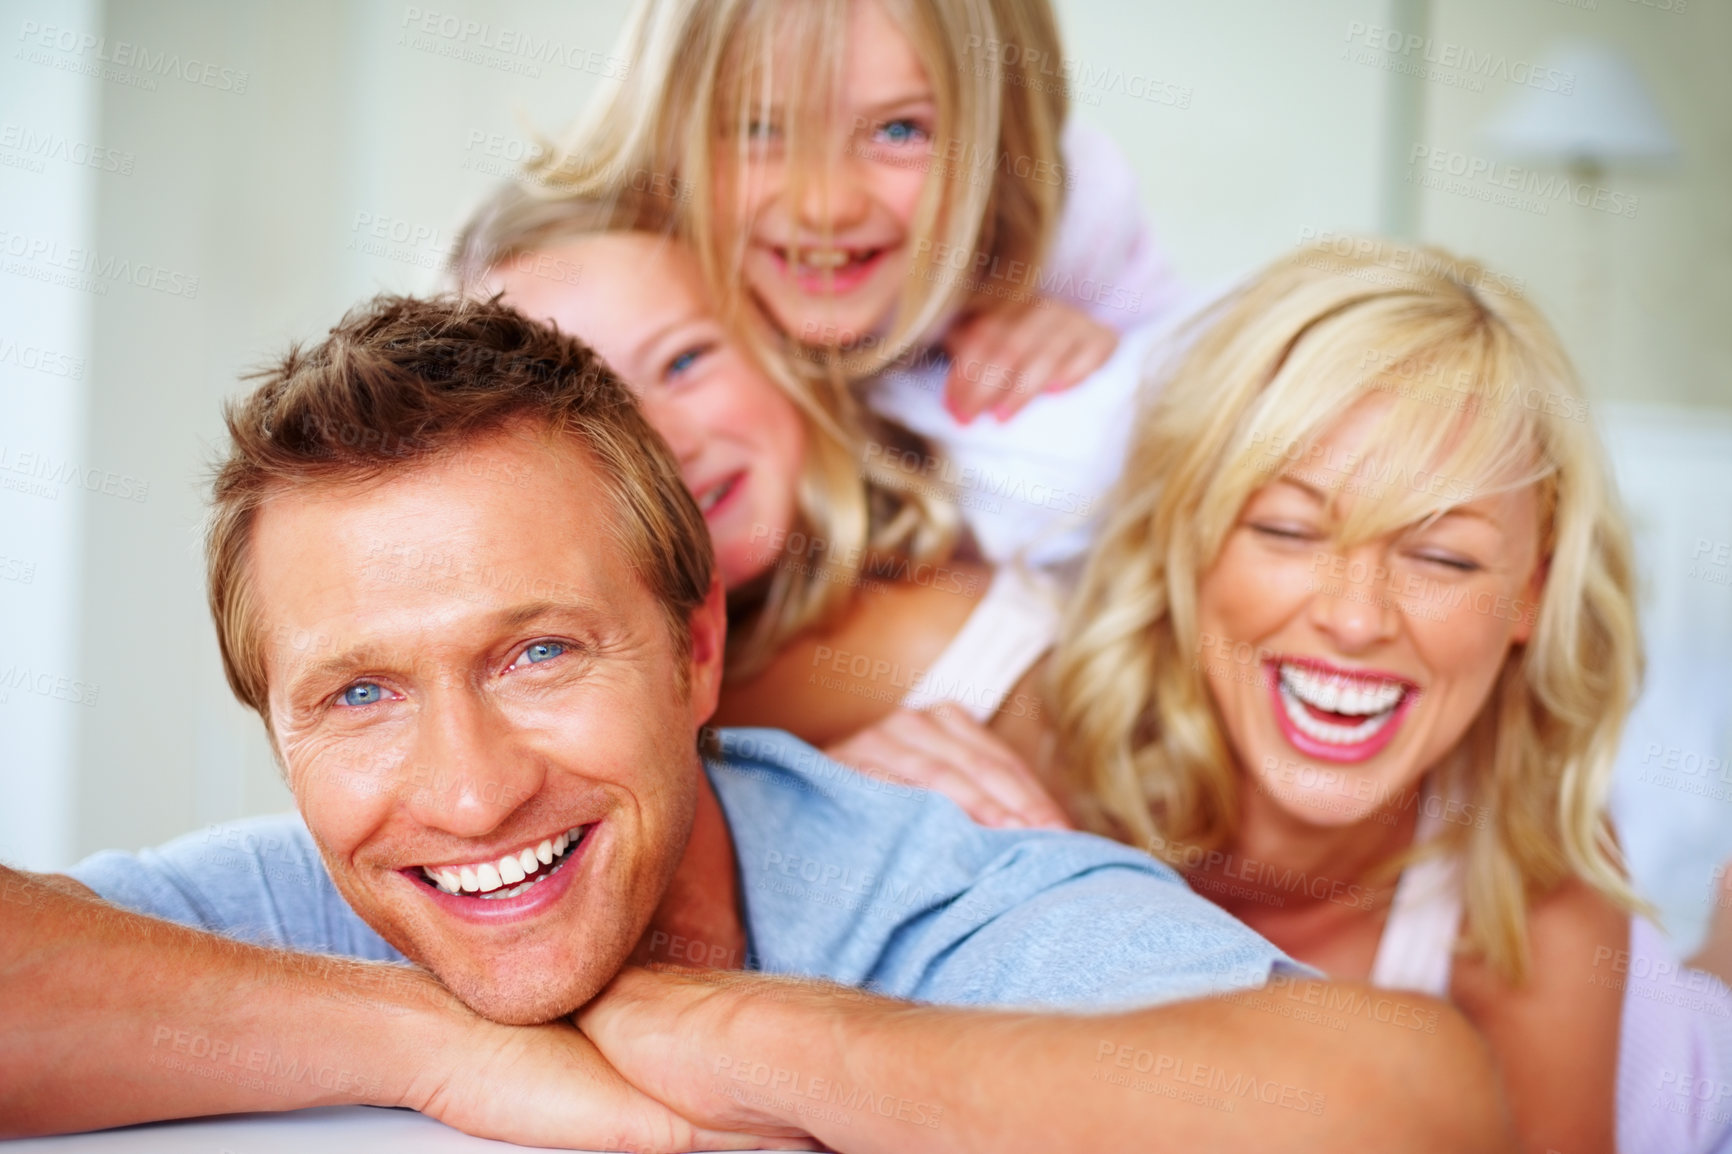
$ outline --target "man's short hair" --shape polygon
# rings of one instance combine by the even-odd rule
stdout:
[[[249,571],[251,527],[262,502],[282,492],[315,486],[363,483],[449,455],[478,440],[520,426],[565,438],[583,451],[613,506],[612,532],[635,572],[661,604],[679,657],[689,654],[691,612],[705,600],[711,584],[714,557],[704,520],[682,481],[675,457],[644,416],[626,386],[588,346],[495,301],[381,296],[353,310],[313,349],[293,346],[281,360],[247,378],[261,382],[251,394],[223,408],[230,444],[217,469],[206,539],[208,594],[227,678],[235,695],[270,723],[261,631]]]

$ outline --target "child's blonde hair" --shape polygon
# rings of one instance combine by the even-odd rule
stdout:
[[[871,414],[844,393],[823,394],[799,387],[769,365],[765,373],[793,403],[808,431],[806,454],[796,498],[796,521],[788,536],[822,548],[781,549],[766,581],[748,590],[729,590],[730,633],[726,663],[730,677],[746,676],[757,670],[797,634],[832,621],[887,556],[933,561],[950,553],[959,518],[944,494],[905,484],[888,462],[928,450],[914,434]],[[606,231],[631,231],[656,235],[666,222],[663,198],[618,191],[604,198],[547,201],[516,185],[504,188],[474,213],[459,235],[451,270],[462,292],[479,292],[491,271],[512,260]],[[885,449],[863,462],[865,444],[875,442]]]
[[[723,317],[735,317],[745,305],[740,269],[747,237],[735,222],[714,219],[721,148],[734,148],[743,162],[749,142],[743,130],[776,87],[784,99],[792,194],[824,180],[818,145],[842,80],[849,7],[860,0],[637,0],[618,51],[633,68],[597,101],[564,141],[531,165],[532,184],[546,196],[606,197],[621,186],[667,188],[673,226],[694,248]],[[932,339],[936,328],[958,309],[988,310],[1007,299],[1030,298],[1059,219],[1065,177],[1058,144],[1068,105],[1057,25],[1049,0],[877,0],[912,46],[931,83],[937,111],[927,179],[910,237],[913,248],[907,288],[886,333],[861,344],[828,366],[853,380],[871,374]],[[784,334],[800,345],[828,346],[813,334]],[[795,62],[790,69],[772,68],[778,58]]]
[[[1356,501],[1339,529],[1342,548],[1424,521],[1478,495],[1538,485],[1544,587],[1531,640],[1511,650],[1485,706],[1439,769],[1442,787],[1487,815],[1483,825],[1450,825],[1439,848],[1464,860],[1466,943],[1510,981],[1525,978],[1527,905],[1575,876],[1624,909],[1637,908],[1604,812],[1619,734],[1639,686],[1641,667],[1629,535],[1574,372],[1550,328],[1528,302],[1486,290],[1506,283],[1447,253],[1366,240],[1307,249],[1272,264],[1210,313],[1194,344],[1138,416],[1132,450],[1052,664],[1060,748],[1099,829],[1173,855],[1223,847],[1237,834],[1241,779],[1204,682],[1197,615],[1197,591],[1251,495],[1295,463],[1358,401],[1387,396],[1389,409],[1360,458],[1395,464],[1381,480],[1387,496]]]

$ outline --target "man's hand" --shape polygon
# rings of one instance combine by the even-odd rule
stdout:
[[[976,822],[990,827],[1071,829],[1064,812],[1026,763],[1000,738],[950,703],[923,710],[899,708],[874,724],[825,748],[826,756],[874,777],[934,790],[950,798]]]
[[[1044,298],[1032,302],[1011,305],[963,319],[953,326],[943,343],[953,362],[945,384],[945,406],[959,422],[966,424],[988,409],[1000,422],[1009,420],[1038,393],[1067,390],[1101,367],[1117,348],[1118,333],[1073,306]]]
[[[439,1069],[418,1080],[409,1105],[466,1133],[502,1139],[525,1145],[606,1150],[675,1151],[774,1148],[813,1149],[803,1136],[778,1127],[756,1135],[699,1127],[626,1082],[578,1029],[567,1023],[525,1027],[503,1026],[477,1019],[464,1035],[435,1058]]]
[[[806,1002],[814,1013],[821,1013],[828,1001],[881,1000],[843,987],[735,972],[626,967],[607,989],[578,1013],[577,1022],[611,1064],[635,1085],[701,1125],[732,1132],[756,1132],[788,1139],[805,1135],[777,1114],[778,1106],[798,1105],[788,1092],[797,1072],[764,1069],[759,1079],[751,1056],[733,1052],[741,1012],[752,998]]]

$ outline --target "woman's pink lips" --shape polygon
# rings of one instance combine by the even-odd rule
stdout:
[[[881,265],[888,249],[880,247],[872,251],[872,255],[864,260],[852,261],[842,269],[834,270],[827,276],[824,272],[816,270],[805,272],[797,271],[782,248],[766,247],[784,277],[792,281],[803,292],[811,294],[845,295],[857,288],[871,277]]]
[[[1348,744],[1334,744],[1317,740],[1304,733],[1289,718],[1281,697],[1279,661],[1271,660],[1267,665],[1271,704],[1277,724],[1286,740],[1298,751],[1308,756],[1339,763],[1355,763],[1365,761],[1379,753],[1393,740],[1404,720],[1406,713],[1419,695],[1418,689],[1409,684],[1389,720],[1371,736],[1359,742]],[[1327,665],[1311,664],[1312,668],[1331,669]]]
[[[540,883],[514,898],[485,899],[459,894],[451,894],[421,880],[419,866],[400,871],[443,911],[466,921],[490,925],[532,918],[559,900],[569,889],[599,828],[599,822],[586,827],[579,845],[569,851],[557,870]]]

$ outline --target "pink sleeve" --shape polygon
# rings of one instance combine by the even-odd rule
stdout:
[[[1051,296],[1076,304],[1098,320],[1122,332],[1162,315],[1178,303],[1182,289],[1144,214],[1134,174],[1126,157],[1110,137],[1072,117],[1067,122],[1060,141],[1067,172],[1065,203],[1043,282]]]

